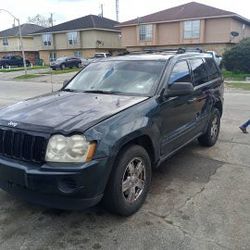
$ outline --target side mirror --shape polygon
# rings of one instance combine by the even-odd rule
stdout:
[[[63,83],[63,87],[65,87],[69,82],[69,80],[64,80]]]
[[[176,82],[171,85],[169,85],[167,89],[165,91],[165,96],[168,97],[182,96],[192,94],[194,90],[193,85],[191,82]]]

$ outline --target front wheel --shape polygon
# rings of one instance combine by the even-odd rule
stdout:
[[[214,145],[217,141],[219,135],[220,129],[220,122],[221,116],[220,111],[216,108],[214,108],[212,112],[211,117],[208,124],[207,131],[202,135],[198,138],[199,143],[204,146],[210,147]]]
[[[113,170],[108,184],[104,194],[103,203],[106,209],[112,212],[123,216],[127,216],[131,215],[137,211],[141,207],[145,200],[148,192],[151,181],[151,162],[147,152],[143,147],[136,145],[132,145],[124,150],[119,154],[119,158],[116,162]]]

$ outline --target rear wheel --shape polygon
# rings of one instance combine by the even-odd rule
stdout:
[[[210,147],[214,145],[217,141],[219,135],[220,129],[220,122],[221,116],[220,111],[216,108],[214,108],[212,112],[206,132],[198,138],[199,143],[204,146]]]
[[[82,64],[80,63],[78,63],[77,66],[77,68],[81,68]]]
[[[66,68],[65,64],[63,64],[60,66],[61,70],[64,70]]]
[[[119,158],[115,165],[105,192],[103,202],[105,208],[111,212],[121,215],[126,216],[132,215],[134,213],[141,207],[145,200],[148,192],[151,181],[151,162],[147,152],[143,147],[137,145],[133,145],[123,150],[121,154],[119,154]]]

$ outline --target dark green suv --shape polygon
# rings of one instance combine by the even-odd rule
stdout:
[[[106,58],[92,63],[80,72],[59,91],[27,100],[0,110],[0,188],[31,202],[62,209],[83,209],[96,204],[101,201],[108,210],[123,215],[131,215],[141,207],[149,191],[152,168],[156,168],[165,160],[187,144],[196,139],[204,146],[213,146],[216,142],[219,134],[221,117],[223,109],[223,79],[218,67],[209,53],[163,51]]]

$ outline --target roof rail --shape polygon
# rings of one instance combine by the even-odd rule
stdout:
[[[178,48],[178,49],[177,53],[180,54],[190,52],[203,53],[204,51],[200,48]]]
[[[174,53],[173,52],[177,53],[178,49],[174,48],[167,48],[169,49],[165,48],[162,49],[158,48],[147,48],[143,50],[144,52],[149,53],[154,53],[158,52],[159,53],[166,52],[170,52]]]
[[[183,48],[179,47],[181,48],[146,48],[142,50],[136,51],[125,51],[117,55],[119,56],[133,54],[145,54],[162,53],[167,53],[182,54],[190,52],[203,53],[207,53],[200,48]]]

